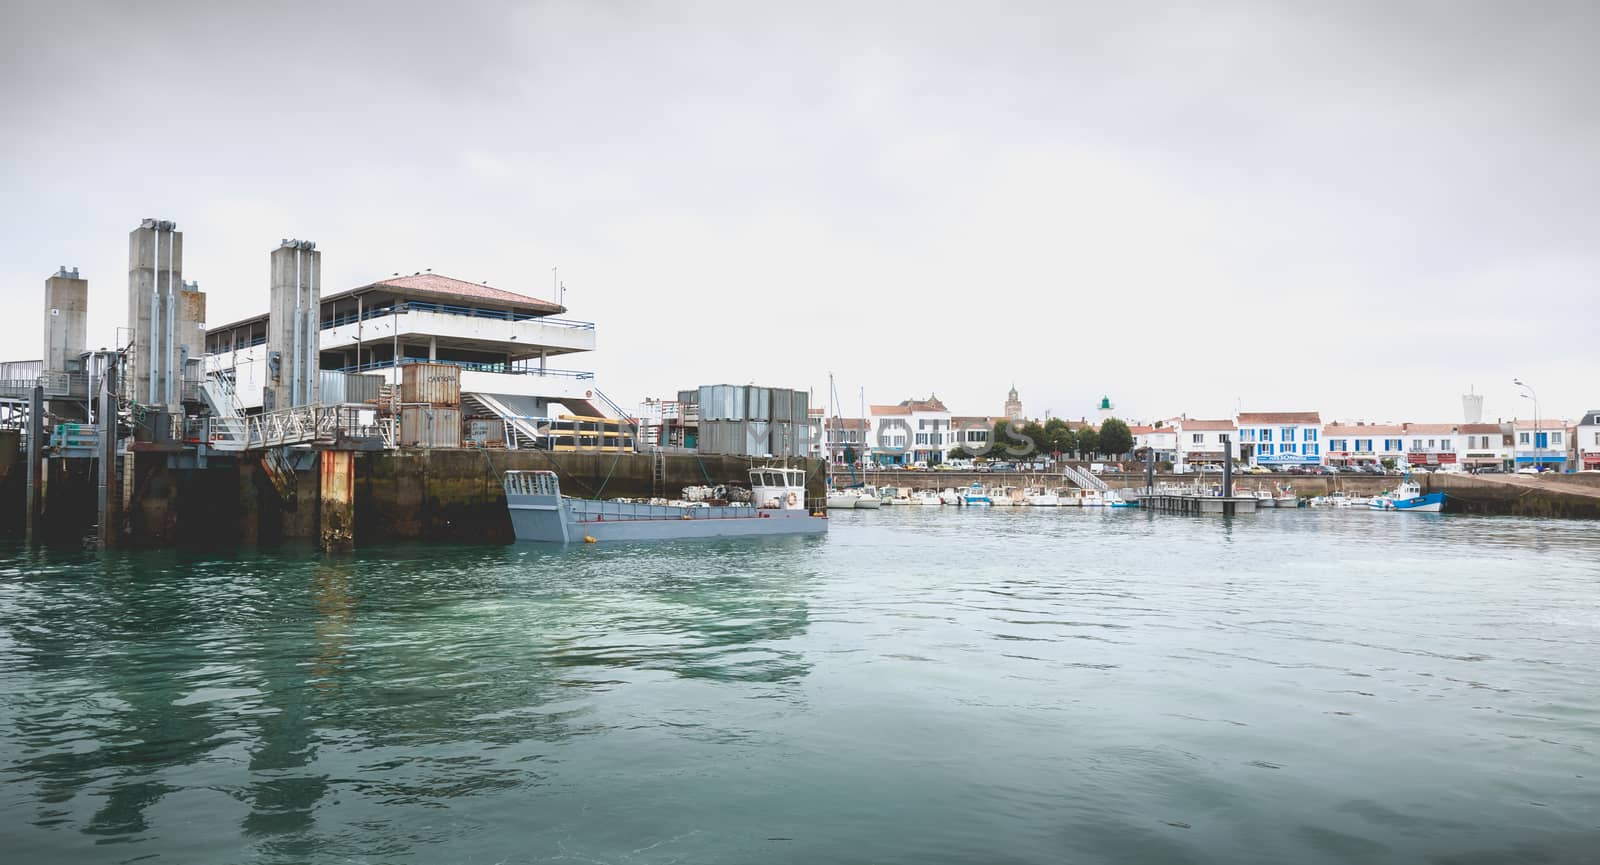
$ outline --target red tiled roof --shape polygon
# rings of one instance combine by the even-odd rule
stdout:
[[[1320,413],[1314,412],[1262,412],[1240,413],[1238,417],[1238,423],[1242,425],[1275,424],[1321,424]]]
[[[873,405],[870,407],[872,416],[889,416],[893,415],[906,416],[911,415],[911,409],[904,405]]]
[[[1485,434],[1498,434],[1502,433],[1501,426],[1497,423],[1478,423],[1474,424],[1460,424],[1459,431],[1464,434],[1472,434],[1476,435]]]
[[[556,303],[512,292],[482,284],[468,282],[437,274],[426,273],[409,276],[395,277],[372,283],[370,287],[382,288],[411,293],[431,295],[449,300],[480,301],[515,307],[522,310],[544,314],[557,314],[565,312],[565,308]]]
[[[1323,436],[1368,436],[1397,435],[1403,433],[1403,426],[1395,424],[1366,424],[1358,425],[1336,424],[1329,424],[1324,428]]]
[[[1236,427],[1235,422],[1228,420],[1199,420],[1188,419],[1177,421],[1176,428],[1181,431],[1233,431]]]
[[[1569,425],[1566,420],[1544,418],[1537,421],[1530,419],[1519,419],[1515,421],[1515,428],[1521,430],[1553,431],[1566,429]]]
[[[1450,435],[1455,433],[1457,428],[1455,424],[1434,424],[1408,423],[1403,426],[1407,434],[1438,435]]]

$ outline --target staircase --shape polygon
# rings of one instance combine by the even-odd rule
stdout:
[[[542,437],[537,425],[541,418],[519,414],[493,395],[480,393],[462,393],[462,401],[464,412],[481,411],[502,419],[506,425],[506,444],[509,449],[521,449],[536,448]]]
[[[297,484],[295,472],[286,454],[286,448],[265,449],[261,454],[261,465],[270,483],[287,509],[293,511],[297,506],[296,488]]]
[[[220,451],[244,451],[247,446],[247,426],[242,405],[237,395],[234,384],[234,370],[230,368],[220,368],[209,371],[201,383],[201,395],[212,417],[209,446]]]
[[[1103,492],[1109,489],[1108,485],[1098,477],[1081,469],[1068,465],[1062,465],[1063,476],[1081,488],[1098,490]]]

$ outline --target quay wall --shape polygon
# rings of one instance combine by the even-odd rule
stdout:
[[[658,481],[653,455],[480,449],[407,450],[353,453],[351,534],[357,547],[400,542],[509,543],[513,538],[500,478],[508,470],[555,470],[566,494],[582,497],[677,497],[684,486],[746,483],[750,457],[676,454],[663,455],[664,481]],[[206,469],[170,469],[165,453],[136,453],[133,460],[134,488],[124,543],[131,546],[267,546],[283,543],[317,543],[325,540],[322,463],[319,459],[296,473],[293,502],[285,503],[256,460],[213,457]],[[818,461],[794,460],[810,477],[809,497],[820,498],[824,492]]]

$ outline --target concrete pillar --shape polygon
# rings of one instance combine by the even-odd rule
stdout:
[[[63,266],[55,275],[47,279],[45,287],[44,334],[44,370],[46,374],[64,372],[67,368],[67,361],[77,359],[86,349],[86,335],[88,304],[88,281],[79,277],[77,268],[68,269]]]
[[[429,361],[432,362],[437,361],[437,343],[436,336],[431,335],[429,336],[428,357]]]
[[[174,349],[176,370],[180,373],[178,384],[179,388],[184,381],[201,381],[204,377],[204,357],[206,353],[206,333],[205,328],[207,309],[206,295],[200,290],[197,282],[183,282],[177,297],[176,339]],[[182,400],[181,392],[176,399]]]
[[[132,387],[134,401],[142,405],[169,406],[169,398],[176,400],[182,369],[175,370],[177,326],[174,315],[182,285],[183,236],[173,222],[147,219],[129,234],[129,260],[128,322],[133,331]]]
[[[114,545],[116,538],[116,516],[113,506],[115,499],[113,493],[116,483],[117,424],[116,420],[117,402],[116,365],[110,364],[103,375],[98,400],[97,418],[99,426],[100,448],[97,469],[97,484],[98,544],[103,549]]]
[[[320,452],[319,501],[320,539],[324,551],[335,552],[354,548],[354,454],[350,451],[327,450]]]
[[[36,542],[40,533],[40,506],[42,499],[42,476],[40,463],[42,446],[41,437],[44,423],[43,412],[43,386],[35,386],[31,392],[26,445],[26,493],[25,516],[25,538],[28,543]]]
[[[276,362],[269,370],[266,398],[267,409],[280,409],[298,405],[310,405],[319,402],[320,355],[320,255],[312,241],[286,240],[271,255],[271,293],[267,342],[269,357]]]

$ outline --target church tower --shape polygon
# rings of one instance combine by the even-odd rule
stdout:
[[[1007,418],[1012,421],[1021,421],[1023,418],[1022,407],[1017,390],[1013,384],[1008,394],[1005,404],[1004,413]]]

